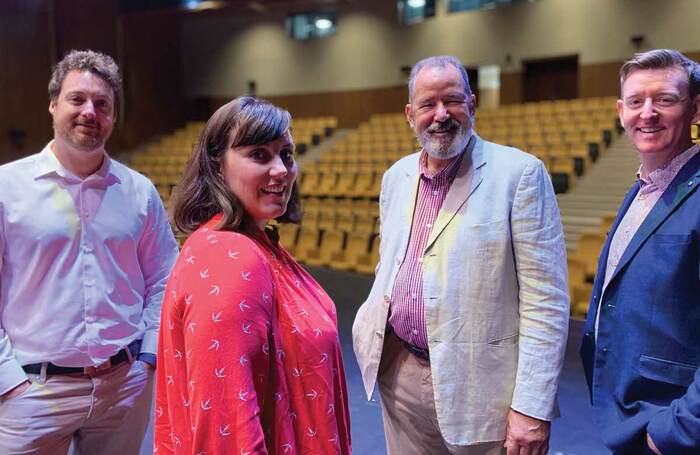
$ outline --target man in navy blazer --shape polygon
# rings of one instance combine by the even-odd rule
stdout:
[[[621,122],[639,154],[641,163],[637,180],[623,201],[601,253],[581,348],[581,353],[596,418],[605,444],[614,454],[700,454],[700,189],[700,152],[690,139],[690,125],[700,120],[700,71],[697,64],[676,51],[663,49],[637,54],[621,67],[622,99],[617,102]]]

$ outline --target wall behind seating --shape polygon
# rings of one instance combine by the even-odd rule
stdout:
[[[579,96],[597,96],[617,94],[617,72],[620,63],[636,50],[629,38],[644,34],[646,47],[671,47],[686,51],[698,50],[700,27],[696,26],[697,0],[667,0],[661,3],[655,0],[543,0],[484,11],[446,14],[444,2],[438,2],[438,16],[413,26],[399,26],[396,21],[395,2],[359,1],[339,7],[337,35],[328,38],[302,42],[289,39],[285,33],[282,15],[259,15],[246,18],[237,12],[215,16],[203,15],[189,17],[183,23],[182,33],[184,93],[187,98],[228,98],[245,93],[248,80],[256,81],[259,95],[268,97],[329,94],[402,86],[406,79],[400,68],[428,55],[446,53],[458,56],[469,66],[496,64],[502,67],[501,103],[522,102],[522,76],[520,64],[522,60],[577,54],[579,58]]]
[[[50,73],[50,56],[48,50],[50,31],[49,10],[43,5],[20,6],[17,0],[14,9],[9,1],[0,9],[0,53],[2,57],[0,67],[0,164],[20,157],[44,145],[45,140],[51,135],[51,123],[48,108],[47,86]],[[44,43],[45,47],[41,49],[36,48],[36,42]]]
[[[156,135],[173,129],[184,124],[184,102],[182,97],[180,74],[179,16],[173,13],[144,13],[119,15],[118,0],[1,0],[0,5],[0,53],[2,60],[0,73],[0,164],[37,152],[52,138],[51,118],[48,112],[48,98],[47,87],[53,65],[71,49],[93,49],[110,54],[120,66],[124,82],[123,109],[118,123],[107,145],[107,150],[113,154],[135,146]]]

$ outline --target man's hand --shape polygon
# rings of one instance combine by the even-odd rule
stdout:
[[[647,432],[646,438],[647,444],[650,449],[654,454],[659,455],[663,455],[660,451],[655,445],[652,439],[648,433]]]
[[[541,420],[527,416],[511,409],[507,417],[506,435],[504,447],[507,449],[507,455],[546,455],[548,451],[549,432],[550,428],[550,422]]]
[[[0,398],[4,401],[6,401],[20,395],[30,387],[31,384],[28,380],[22,383],[21,383],[14,388],[4,394]]]

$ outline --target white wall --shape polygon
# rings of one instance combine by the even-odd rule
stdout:
[[[441,1],[437,16],[418,25],[402,26],[397,24],[394,0],[358,0],[339,11],[337,35],[328,38],[301,42],[286,37],[283,17],[260,16],[253,20],[240,18],[235,15],[191,17],[184,21],[182,30],[184,94],[188,97],[213,96],[235,96],[245,92],[247,80],[256,80],[259,94],[267,96],[375,88],[400,85],[406,82],[399,68],[432,54],[454,54],[470,66],[489,64],[501,65],[505,72],[518,70],[520,62],[525,59],[578,54],[581,64],[623,60],[636,51],[629,39],[635,35],[645,35],[647,47],[669,47],[689,52],[700,50],[700,27],[696,18],[700,8],[699,0],[543,0],[485,11],[447,14]],[[506,55],[511,55],[512,64],[506,65]]]

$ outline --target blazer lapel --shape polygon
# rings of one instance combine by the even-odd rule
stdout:
[[[474,133],[468,145],[461,163],[454,180],[451,185],[433,226],[424,251],[427,251],[470,196],[476,189],[483,179],[482,168],[486,163],[483,151],[484,146],[484,142]]]
[[[614,234],[623,218],[637,194],[641,186],[639,181],[637,179],[626,195],[620,207],[602,248],[598,264],[598,268],[595,277],[593,289],[598,291],[593,294],[599,295],[603,285],[605,272],[607,265],[609,251]]]
[[[697,187],[700,182],[700,153],[698,153],[683,167],[665,191],[642,223],[625,250],[615,271],[612,276],[610,281],[615,278],[631,259],[645,242],[656,230],[659,226]]]
[[[420,173],[418,161],[421,158],[419,153],[418,158],[403,170],[402,180],[398,184],[411,189],[410,191],[399,191],[398,194],[404,194],[408,197],[402,199],[400,203],[400,210],[398,220],[401,234],[400,238],[399,249],[402,253],[401,262],[404,258],[407,250],[412,227],[413,217],[417,200],[418,188],[418,184],[420,177]]]

